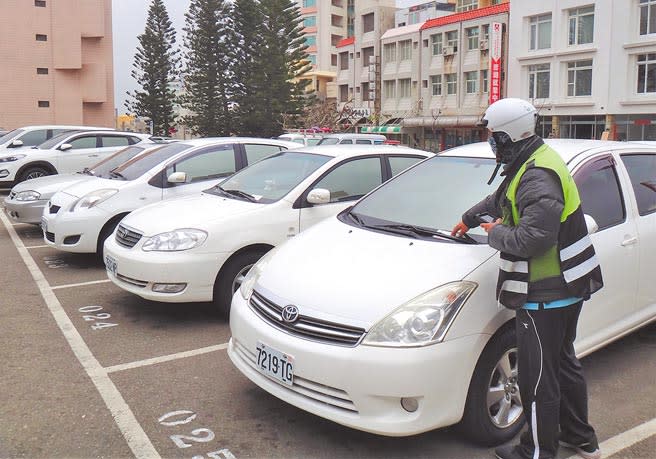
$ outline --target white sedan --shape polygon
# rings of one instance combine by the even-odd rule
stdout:
[[[353,428],[388,436],[406,436],[461,422],[462,430],[479,443],[496,444],[511,439],[522,426],[523,418],[517,380],[513,312],[497,305],[494,299],[499,254],[487,244],[487,236],[480,228],[470,231],[467,239],[449,235],[462,213],[497,187],[485,185],[496,164],[487,142],[451,149],[404,172],[358,202],[353,208],[323,222],[265,255],[248,273],[231,303],[229,356],[237,368],[253,382],[275,396],[309,412]],[[605,287],[584,304],[578,327],[577,354],[583,356],[656,319],[656,284],[654,280],[656,244],[656,148],[623,142],[549,141],[569,165],[580,191],[582,205],[604,276]]]
[[[394,175],[433,154],[404,147],[341,146],[308,147],[271,156],[237,173],[218,185],[198,195],[148,206],[127,216],[118,227],[114,237],[105,242],[105,261],[109,278],[120,287],[147,299],[165,302],[192,302],[213,301],[224,314],[228,313],[232,296],[248,269],[268,250],[325,218],[333,216]]]

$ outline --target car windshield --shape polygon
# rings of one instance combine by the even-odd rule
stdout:
[[[324,164],[330,160],[331,156],[288,151],[275,154],[253,164],[206,191],[208,193],[263,203],[270,203],[281,199],[302,181]]]
[[[15,129],[5,134],[4,136],[0,137],[0,144],[4,144],[4,143],[8,142],[21,134],[26,131],[20,129]]]
[[[72,134],[71,131],[66,131],[57,135],[56,135],[35,147],[33,148],[44,149],[50,149],[56,146],[56,145],[64,140]]]
[[[144,151],[148,147],[142,146],[137,146],[135,145],[122,149],[105,159],[82,172],[99,177],[108,178],[110,177],[110,172],[125,162],[130,160]]]
[[[146,172],[180,152],[192,148],[192,145],[184,143],[172,143],[138,156],[129,161],[124,163],[112,170],[109,178],[128,180],[133,180],[141,176]]]
[[[450,235],[451,230],[461,219],[463,213],[497,188],[502,179],[498,174],[491,186],[487,183],[497,163],[492,159],[465,157],[443,156],[438,155],[422,162],[391,180],[355,205],[350,212],[353,220],[365,227],[402,229],[405,234],[417,236],[417,229],[424,236],[433,239],[439,239],[439,235]],[[478,226],[469,232],[479,242],[487,242],[486,233]]]
[[[334,145],[339,143],[339,139],[337,138],[332,138],[326,137],[324,138],[319,140],[318,145]]]

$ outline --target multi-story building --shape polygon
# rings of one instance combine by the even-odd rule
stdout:
[[[404,8],[397,10],[395,17],[395,27],[400,27],[424,22],[430,19],[450,14],[454,12],[456,7],[455,0],[445,0],[441,1],[435,1],[423,2]]]
[[[0,126],[10,128],[38,124],[53,124],[114,126],[114,105],[111,6],[111,0],[36,0],[32,1],[16,0],[3,0],[0,18],[0,55],[2,62],[0,69]]]
[[[538,2],[513,2],[510,17],[510,53],[513,57],[508,66],[509,84],[507,95],[531,100],[541,112],[540,134],[569,138],[607,138],[621,140],[656,140],[656,0],[606,0],[593,2],[580,0],[545,0]]]

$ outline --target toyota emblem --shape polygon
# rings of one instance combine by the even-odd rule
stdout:
[[[291,324],[297,321],[299,317],[299,311],[297,307],[293,305],[288,305],[283,308],[281,315],[284,322]]]

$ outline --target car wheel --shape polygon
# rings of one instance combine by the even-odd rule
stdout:
[[[52,172],[45,168],[40,166],[33,166],[25,170],[21,175],[19,180],[20,182],[31,179],[49,175],[52,175]]]
[[[107,238],[110,237],[122,219],[122,218],[116,218],[112,220],[105,224],[100,233],[98,238],[96,252],[96,256],[102,260],[103,258],[104,243]]]
[[[215,282],[213,295],[215,304],[222,315],[227,318],[229,317],[230,308],[233,295],[239,288],[250,268],[267,252],[263,251],[250,251],[241,254],[229,260],[225,267],[221,269]]]
[[[479,359],[471,381],[464,414],[460,426],[465,435],[475,442],[484,445],[496,445],[509,441],[517,434],[524,424],[522,405],[517,378],[517,351],[514,327],[507,327],[493,337],[484,350]]]

